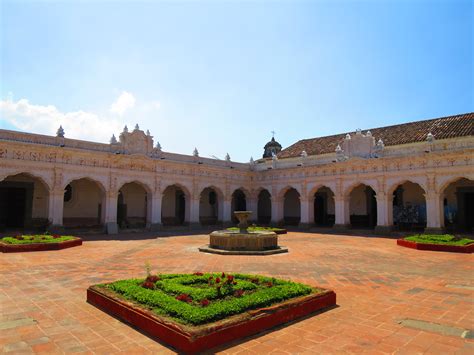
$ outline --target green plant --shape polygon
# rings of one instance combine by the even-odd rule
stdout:
[[[405,240],[416,242],[418,243],[435,244],[449,245],[458,246],[468,245],[469,244],[474,243],[474,240],[469,238],[464,238],[446,234],[447,235],[440,235],[420,234],[422,235],[417,235],[406,237]]]
[[[102,286],[119,294],[126,299],[135,302],[152,310],[158,314],[171,317],[182,323],[196,325],[208,323],[253,309],[269,306],[276,303],[299,296],[305,295],[318,291],[306,285],[278,279],[257,275],[213,273],[205,273],[201,275],[185,274],[161,274],[152,288],[151,285],[144,286],[144,279],[121,280]]]
[[[41,243],[55,243],[62,242],[75,239],[75,237],[71,236],[64,236],[44,234],[42,235],[25,235],[9,236],[1,238],[0,241],[7,244],[16,245],[34,244]]]

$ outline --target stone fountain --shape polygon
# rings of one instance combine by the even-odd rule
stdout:
[[[252,213],[251,211],[235,211],[234,214],[239,221],[238,226],[239,230],[227,230],[215,231],[210,234],[210,243],[198,249],[202,252],[206,252],[227,255],[268,255],[288,252],[287,248],[278,245],[278,238],[277,234],[271,231],[248,231],[248,219]]]

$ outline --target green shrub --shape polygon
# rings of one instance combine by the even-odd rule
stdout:
[[[120,280],[104,286],[128,299],[147,307],[158,314],[171,317],[182,323],[196,325],[203,324],[218,320],[253,309],[264,307],[299,296],[306,295],[314,291],[311,287],[302,284],[255,275],[235,274],[231,275],[235,284],[231,282],[226,284],[227,275],[205,273],[201,275],[178,274],[158,275],[161,279],[156,282],[156,289],[150,289],[142,287],[143,279]],[[218,277],[220,282],[215,282]]]
[[[415,242],[419,243],[434,244],[450,245],[459,246],[468,245],[466,244],[474,243],[474,240],[469,238],[462,238],[451,235],[445,234],[447,235],[436,235],[423,234],[419,235],[410,236],[405,238],[406,240]]]
[[[56,243],[76,239],[72,236],[68,236],[50,235],[45,234],[43,235],[25,235],[8,237],[4,237],[0,239],[3,243],[15,245],[29,244],[44,243]]]

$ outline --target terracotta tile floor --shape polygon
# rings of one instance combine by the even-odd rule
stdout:
[[[474,354],[474,340],[434,333],[404,327],[397,322],[405,318],[428,321],[444,325],[474,330],[474,259],[472,255],[412,250],[397,246],[393,239],[292,232],[281,237],[280,244],[290,247],[290,253],[270,256],[222,256],[197,252],[197,247],[207,243],[207,235],[163,237],[149,234],[128,234],[111,239],[107,236],[94,237],[95,241],[86,241],[83,246],[59,251],[7,254],[0,254],[0,300],[1,310],[0,323],[32,317],[36,323],[0,330],[0,348],[4,352],[20,353],[41,352],[50,354],[79,352],[92,353],[175,353],[171,349],[149,338],[85,302],[87,287],[92,284],[144,275],[144,261],[149,261],[156,272],[179,272],[216,271],[257,273],[295,280],[332,289],[337,293],[338,307],[302,320],[213,350],[219,353],[293,353],[403,353]]]

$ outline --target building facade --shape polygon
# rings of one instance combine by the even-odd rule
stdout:
[[[107,233],[117,233],[118,229],[141,228],[156,229],[172,225],[210,225],[231,223],[234,210],[251,210],[254,223],[342,228],[374,228],[379,231],[402,229],[440,231],[444,229],[473,231],[474,225],[474,113],[459,115],[300,141],[270,157],[244,163],[200,157],[198,153],[189,156],[161,151],[160,145],[154,146],[153,137],[136,126],[134,130],[124,129],[117,140],[113,135],[110,145],[64,138],[64,130],[59,129],[55,137],[0,129],[0,228],[48,228],[58,230],[69,227],[104,228]]]

